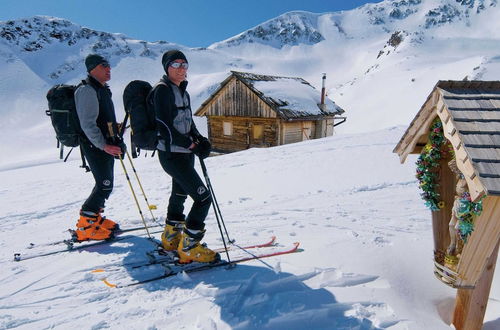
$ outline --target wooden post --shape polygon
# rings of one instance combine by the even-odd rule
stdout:
[[[441,210],[432,212],[433,235],[434,239],[434,255],[437,262],[444,265],[444,257],[449,244],[450,244],[449,224],[451,217],[451,212],[455,195],[455,188],[456,182],[455,175],[451,170],[448,165],[450,158],[440,159],[439,182],[438,191],[442,200],[445,204]]]
[[[458,289],[455,305],[455,309],[453,317],[453,324],[457,330],[479,330],[482,328],[484,316],[486,309],[495,268],[498,255],[500,240],[496,246],[492,254],[488,259],[485,269],[482,274],[474,289]]]

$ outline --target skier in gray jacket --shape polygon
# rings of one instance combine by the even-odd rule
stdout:
[[[88,162],[94,178],[95,184],[92,191],[81,207],[79,219],[77,223],[76,237],[78,241],[90,240],[103,240],[112,237],[113,231],[118,229],[117,223],[102,216],[106,200],[112,192],[114,177],[114,158],[121,155],[125,147],[123,142],[112,141],[109,126],[113,127],[113,135],[117,136],[118,130],[110,89],[106,83],[111,79],[111,69],[108,61],[102,56],[95,54],[91,54],[86,57],[85,62],[89,77],[75,90],[75,103],[79,120],[83,133],[80,140],[84,156]]]

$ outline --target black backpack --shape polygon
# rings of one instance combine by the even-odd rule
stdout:
[[[155,150],[158,143],[155,114],[151,99],[153,87],[148,82],[139,80],[134,80],[125,87],[123,95],[123,103],[126,111],[130,118],[131,132],[131,146],[133,158],[136,158],[141,149],[144,150]]]
[[[83,81],[78,85],[69,85],[59,84],[54,86],[48,91],[46,96],[49,109],[45,111],[47,116],[51,116],[51,122],[56,134],[57,143],[57,147],[60,148],[60,158],[63,159],[64,146],[70,147],[72,148],[65,157],[64,161],[66,161],[74,147],[79,146],[81,140],[84,136],[78,117],[74,98],[74,94],[77,88],[87,82]],[[82,150],[81,149],[82,167],[89,171],[89,169],[86,165]]]
[[[48,91],[47,96],[49,110],[46,110],[46,114],[51,117],[52,125],[55,131],[57,140],[63,145],[69,147],[75,147],[79,146],[82,133],[75,106],[74,93],[78,87],[78,86],[59,84],[54,86]]]

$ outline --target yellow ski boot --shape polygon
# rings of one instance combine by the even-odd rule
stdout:
[[[205,243],[199,244],[204,235],[205,230],[193,232],[194,231],[184,228],[179,245],[177,250],[179,257],[179,263],[184,264],[194,262],[208,263],[212,263],[216,262],[220,260],[220,256],[218,252],[213,251],[207,247]]]
[[[184,221],[166,220],[166,225],[164,230],[161,236],[162,245],[164,250],[169,251],[174,251],[178,248],[181,238],[181,233],[184,226]]]

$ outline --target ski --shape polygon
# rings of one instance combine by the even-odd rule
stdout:
[[[259,244],[250,245],[244,246],[239,246],[238,244],[232,243],[228,246],[229,251],[230,250],[235,249],[243,249],[241,250],[248,249],[259,248],[272,246],[275,242],[276,240],[276,236],[272,236],[270,240],[266,242]],[[217,252],[224,252],[225,250],[224,248],[220,248],[213,251]]]
[[[137,261],[126,263],[116,264],[118,263],[113,263],[100,266],[100,268],[93,271],[98,272],[103,271],[103,268],[112,267],[119,267],[116,269],[120,269],[124,267],[129,267],[133,269],[150,266],[158,264],[170,264],[175,265],[178,258],[176,251],[166,251],[161,247],[161,243],[154,241],[158,246],[157,250],[146,252],[146,256],[148,257],[148,261]],[[276,240],[276,236],[272,236],[271,239],[263,243],[255,244],[244,246],[238,246],[238,248],[243,250],[247,250],[270,247],[274,246]],[[223,248],[218,248],[213,250],[220,253],[226,250]],[[234,250],[234,247],[230,246],[227,248],[230,250]],[[248,253],[250,251],[244,251]]]
[[[65,240],[60,240],[56,241],[37,244],[33,243],[29,243],[27,249],[32,249],[40,247],[59,245],[63,244],[70,245],[77,243],[87,242],[89,241],[83,241],[81,242],[75,241],[71,239],[63,239]],[[134,227],[122,229],[115,231],[115,236],[119,236],[128,233],[141,230],[144,230],[144,226],[139,226],[141,227]],[[148,229],[153,228],[162,227],[163,229],[163,225],[151,225],[153,226],[148,226]],[[71,232],[71,229],[68,230]]]
[[[126,284],[115,284],[111,283],[106,279],[102,279],[103,283],[112,288],[123,288],[135,286],[152,282],[166,278],[171,277],[183,272],[187,273],[191,273],[226,266],[230,267],[239,263],[282,255],[299,252],[299,243],[297,242],[290,248],[283,249],[267,253],[255,254],[248,256],[235,259],[230,262],[223,260],[212,264],[192,263],[184,265],[182,264],[168,262],[164,263],[156,262],[167,268],[166,272],[161,275],[142,280]]]
[[[14,253],[14,261],[18,262],[31,259],[53,255],[62,253],[75,251],[87,248],[96,246],[112,244],[112,243],[132,238],[144,235],[146,234],[134,235],[123,235],[140,229],[144,229],[144,227],[133,228],[121,230],[118,231],[113,238],[107,240],[97,241],[84,241],[80,242],[69,239],[50,245],[55,245],[65,243],[67,248],[46,252],[29,254],[25,255],[21,253]],[[162,233],[163,229],[162,230],[150,232],[152,234]]]
[[[248,249],[261,248],[266,247],[273,246],[276,240],[276,236],[272,236],[269,241],[262,243],[244,246],[242,246],[233,243],[227,246],[228,251],[239,249],[243,250]],[[172,254],[168,252],[170,251],[165,251],[161,245],[160,243],[157,250],[157,251],[159,255],[167,255]],[[222,248],[213,249],[214,252],[216,252],[220,253],[225,252],[225,247],[220,247]]]

